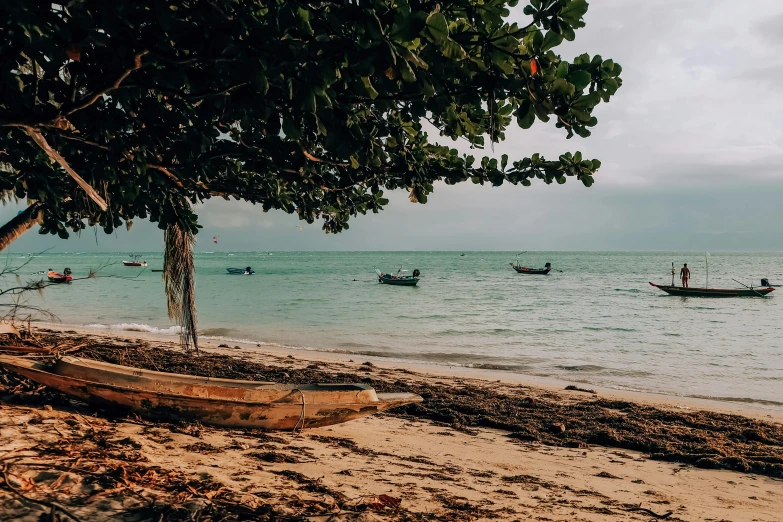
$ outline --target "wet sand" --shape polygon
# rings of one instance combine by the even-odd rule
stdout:
[[[732,415],[722,403],[712,409],[700,402],[638,400],[597,390],[597,394],[548,386],[487,380],[463,374],[433,373],[325,355],[258,352],[256,347],[206,348],[196,358],[179,353],[171,343],[147,336],[119,337],[40,332],[42,344],[66,347],[84,344],[78,355],[136,366],[216,376],[287,382],[368,382],[381,391],[414,391],[425,396],[425,404],[328,428],[310,429],[300,434],[221,429],[189,424],[161,423],[121,416],[79,403],[0,373],[0,467],[14,490],[31,498],[58,503],[81,520],[102,520],[112,513],[117,520],[182,520],[197,514],[200,520],[476,520],[779,520],[783,502],[783,428],[773,414],[752,410],[746,415]],[[53,506],[28,501],[0,486],[0,520],[36,520]]]

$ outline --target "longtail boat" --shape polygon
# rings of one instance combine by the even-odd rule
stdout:
[[[50,282],[57,283],[70,283],[72,280],[72,273],[70,268],[65,268],[63,273],[58,273],[50,269],[47,273],[47,277]]]
[[[774,287],[758,288],[724,289],[683,287],[671,285],[661,285],[649,282],[650,285],[659,289],[671,295],[681,296],[704,297],[762,297],[774,291]]]
[[[60,362],[35,360],[12,356],[0,356],[0,366],[49,387],[82,400],[131,411],[143,417],[155,419],[198,421],[206,424],[229,427],[275,429],[281,430],[333,425],[380,412],[393,407],[422,401],[421,396],[410,393],[376,393],[374,389],[364,384],[316,384],[290,385],[208,378],[156,372],[71,358]]]
[[[234,275],[251,275],[255,274],[254,270],[250,267],[245,267],[247,268],[226,268],[226,270],[229,274]]]
[[[521,266],[517,263],[511,263],[512,268],[518,273],[532,275],[547,275],[551,270],[551,263],[547,262],[544,268],[530,268]]]
[[[137,255],[132,254],[129,256],[132,260],[128,261],[123,260],[122,262],[124,266],[129,267],[147,267],[147,262],[139,259],[143,256]]]
[[[420,270],[414,269],[412,277],[406,274],[407,271],[402,269],[398,270],[397,274],[391,274],[383,273],[378,269],[376,267],[375,271],[378,276],[379,283],[400,286],[416,286],[419,281]]]

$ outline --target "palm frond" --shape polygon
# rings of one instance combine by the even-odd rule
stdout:
[[[195,242],[194,234],[183,230],[179,225],[169,225],[164,231],[164,241],[165,245],[164,258],[163,276],[168,305],[168,316],[181,327],[181,343],[186,350],[198,351],[196,326],[197,320],[195,294],[195,269],[193,257],[193,246]]]

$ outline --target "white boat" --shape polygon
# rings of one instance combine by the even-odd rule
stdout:
[[[148,266],[146,261],[141,260],[139,259],[143,256],[130,254],[131,260],[127,261],[123,260],[122,262],[124,266],[131,267],[146,267]]]

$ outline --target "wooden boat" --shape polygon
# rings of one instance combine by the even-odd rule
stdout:
[[[71,356],[64,356],[53,362],[52,372],[61,375],[88,381],[105,383],[136,388],[160,391],[162,390],[171,391],[173,385],[211,386],[250,389],[257,389],[261,387],[276,386],[275,382],[227,379],[153,371]]]
[[[63,273],[57,273],[50,269],[47,274],[47,277],[50,282],[57,283],[69,283],[72,281],[72,277],[70,268],[65,268]]]
[[[248,267],[244,268],[226,268],[226,270],[229,274],[234,275],[251,275],[255,274],[254,269],[253,271],[251,267]]]
[[[378,269],[376,267],[375,271],[378,276],[379,283],[400,286],[416,286],[419,281],[419,277],[420,273],[418,269],[414,269],[412,277],[406,274],[407,271],[402,269],[398,270],[397,274],[389,274],[383,273]]]
[[[512,263],[511,265],[514,270],[518,273],[532,275],[547,275],[551,270],[551,265],[548,261],[543,268],[530,268],[521,266],[517,263]]]
[[[650,282],[649,284],[671,295],[681,296],[704,297],[762,297],[774,291],[774,287],[760,288],[725,289],[709,288],[696,288],[690,287],[684,288],[679,286],[669,285],[660,285]]]
[[[130,254],[131,261],[127,261],[123,260],[122,262],[124,266],[129,267],[147,267],[147,261],[140,261],[141,255],[136,255]]]
[[[131,411],[147,418],[173,420],[187,420],[228,427],[276,429],[290,429],[333,425],[379,412],[394,407],[423,401],[419,395],[408,393],[376,393],[374,389],[364,384],[318,384],[296,385],[270,384],[251,381],[236,381],[154,372],[104,363],[67,361],[63,364],[10,356],[0,356],[0,366],[44,385],[80,399]],[[108,381],[104,382],[71,376],[67,373]]]

